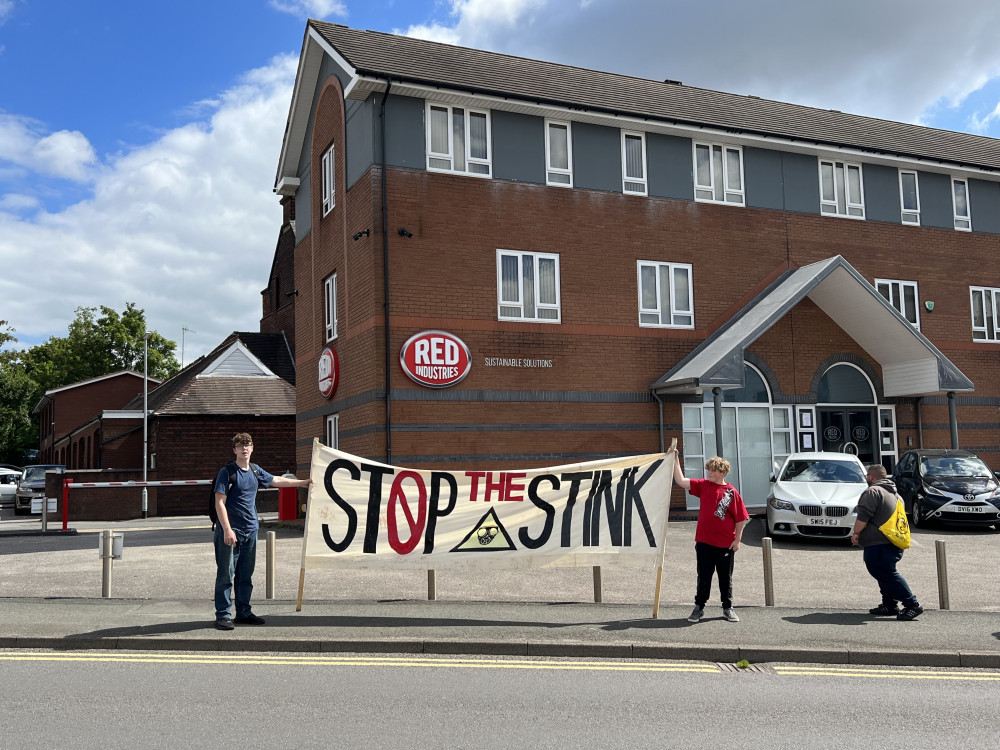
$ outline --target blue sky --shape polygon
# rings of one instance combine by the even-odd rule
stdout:
[[[952,0],[944,16],[937,0],[843,0],[836,4],[804,3],[799,0],[703,0],[699,3],[651,0],[174,0],[169,3],[61,0],[0,0],[0,318],[10,322],[24,346],[64,334],[78,306],[108,305],[120,310],[130,300],[146,310],[150,327],[179,342],[185,327],[185,361],[211,349],[231,330],[255,330],[280,221],[280,208],[271,190],[305,24],[308,17],[651,78],[681,80],[686,84],[1000,137],[1000,4],[992,0]]]

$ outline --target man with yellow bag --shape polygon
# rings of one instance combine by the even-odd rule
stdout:
[[[860,496],[857,511],[857,520],[853,528],[852,544],[863,547],[864,562],[869,573],[878,583],[882,598],[881,604],[868,611],[877,616],[894,616],[901,621],[913,621],[924,611],[904,578],[896,569],[905,549],[909,547],[909,531],[903,505],[896,492],[895,484],[887,478],[886,468],[877,464],[868,467],[866,480],[869,486]]]

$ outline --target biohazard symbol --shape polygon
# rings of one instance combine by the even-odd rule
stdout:
[[[516,549],[508,533],[496,515],[495,510],[491,508],[479,521],[464,539],[450,551],[455,552],[478,552],[512,550]]]

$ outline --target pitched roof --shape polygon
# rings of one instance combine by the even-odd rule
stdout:
[[[854,148],[903,157],[937,160],[991,171],[1000,170],[1000,140],[984,137],[735,94],[593,70],[372,31],[364,31],[310,19],[304,51],[309,46],[308,31],[311,26],[362,77],[390,78],[397,82],[408,82],[565,107],[787,139],[822,145]]]
[[[259,414],[264,415],[280,415],[295,414],[294,364],[284,335],[246,332],[234,332],[209,354],[197,359],[176,375],[148,394],[149,409],[159,415]],[[123,409],[142,409],[142,395],[126,405]]]

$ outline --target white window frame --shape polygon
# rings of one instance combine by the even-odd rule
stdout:
[[[821,214],[831,216],[861,220],[865,219],[863,166],[859,163],[825,159],[818,159],[818,170],[820,193],[820,206]],[[823,193],[823,166],[828,164],[833,172],[833,182],[834,194],[833,198],[826,198]],[[844,212],[840,212],[840,198],[836,176],[838,167],[842,168],[844,175]],[[859,178],[859,196],[852,195],[848,175],[852,168],[857,169]]]
[[[646,196],[648,192],[648,174],[646,144],[645,133],[640,131],[629,131],[621,130],[621,142],[622,174],[623,178],[622,187],[624,194]],[[638,138],[641,144],[642,158],[642,173],[640,177],[631,176],[627,174],[626,142],[628,138]],[[642,189],[630,188],[628,184],[640,185]]]
[[[490,110],[455,106],[427,100],[425,112],[426,127],[425,132],[427,158],[426,162],[428,171],[437,172],[445,172],[489,179],[492,175],[492,139]],[[448,152],[433,152],[432,147],[432,113],[434,109],[445,110],[447,114],[448,130]],[[470,132],[471,114],[484,115],[486,130],[486,158],[472,157]],[[454,109],[461,109],[463,114],[465,170],[455,168]],[[484,167],[485,171],[472,171],[468,168],[472,163]],[[446,161],[448,166],[432,164],[433,160]]]
[[[745,184],[742,147],[728,144],[707,142],[694,142],[692,151],[695,194],[695,201],[701,202],[740,206],[745,206]],[[729,187],[729,164],[728,155],[730,151],[737,153],[739,164],[739,181],[740,187],[736,189]],[[699,148],[707,149],[709,158],[709,183],[699,183],[698,156]],[[715,183],[716,171],[716,149],[719,149],[719,156],[723,182],[721,199],[716,196],[718,187]],[[730,200],[731,195],[739,200]]]
[[[972,333],[974,342],[1000,343],[1000,312],[997,307],[1000,303],[1000,288],[970,286],[970,311],[972,318]],[[983,326],[977,326],[975,320],[975,300],[977,293],[983,296],[983,303],[984,322]],[[987,315],[986,300],[988,294],[992,308],[991,314]],[[976,332],[983,334],[977,338]]]
[[[325,422],[325,445],[330,448],[339,449],[339,413],[335,414],[327,415]]]
[[[971,210],[971,202],[970,198],[968,180],[961,178],[953,178],[951,179],[952,187],[952,191],[954,222],[954,228],[959,231],[972,231]],[[962,185],[965,193],[966,211],[966,215],[960,215],[958,212],[956,188],[958,184]]]
[[[914,170],[905,170],[899,169],[899,176],[900,197],[901,217],[901,223],[916,226],[920,226],[920,209],[919,180],[918,173]],[[916,198],[916,209],[907,209],[904,204],[905,198],[903,182],[904,175],[912,175],[914,182],[914,190]]]
[[[522,321],[557,324],[561,322],[561,300],[559,254],[497,249],[497,312],[499,321]],[[555,261],[555,304],[543,303],[538,300],[539,261],[543,259]],[[503,257],[517,257],[518,300],[503,299],[502,261]],[[531,256],[533,267],[533,278],[535,283],[534,300],[535,315],[529,318],[524,315],[523,263],[526,256]],[[555,317],[544,318],[538,316],[538,310],[555,310]],[[504,314],[503,308],[520,308],[521,314],[517,315]]]
[[[573,188],[572,124],[568,121],[562,121],[545,119],[545,126],[546,184],[552,186]],[[553,166],[550,148],[550,131],[552,127],[565,128],[567,152],[567,168]],[[560,182],[559,178],[566,178]]]
[[[661,328],[673,328],[694,329],[693,272],[693,268],[691,264],[638,260],[637,265],[638,317],[640,327]],[[656,294],[657,306],[653,308],[644,308],[642,302],[642,271],[644,267],[654,268],[654,278],[656,286]],[[686,310],[678,309],[676,305],[676,298],[673,292],[675,288],[674,282],[675,274],[678,269],[686,269],[688,282],[688,299],[690,303],[690,309]],[[669,312],[669,323],[662,322],[664,317],[660,302],[661,298],[660,289],[660,270],[663,266],[669,269],[670,297],[671,310]],[[660,322],[652,323],[643,321],[642,316],[656,314]],[[690,323],[677,323],[675,319],[682,316],[690,317]]]
[[[322,216],[326,216],[335,207],[335,178],[336,174],[335,165],[335,147],[332,143],[328,150],[323,154],[321,162],[322,198]]]
[[[337,273],[334,272],[324,280],[324,311],[325,341],[328,342],[337,338],[338,334],[337,301]]]
[[[875,288],[889,303],[893,307],[918,330],[920,329],[920,306],[918,286],[917,282],[892,279],[883,279],[875,278],[874,283]],[[905,297],[904,290],[912,287],[914,296],[914,312],[915,320],[909,320],[902,306],[902,302]],[[881,286],[888,290],[889,295],[882,294]]]

